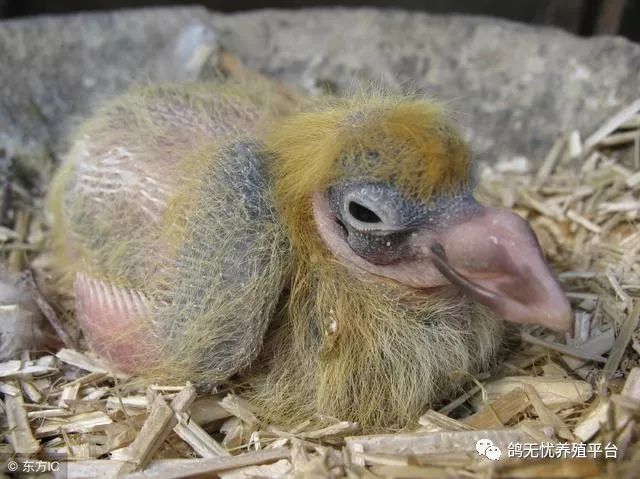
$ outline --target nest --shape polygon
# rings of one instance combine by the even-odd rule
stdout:
[[[291,430],[261,421],[233,391],[201,392],[189,384],[144,386],[134,379],[114,371],[89,353],[80,352],[44,297],[52,297],[30,281],[38,305],[66,347],[53,354],[30,352],[0,365],[0,390],[4,395],[1,453],[9,471],[44,472],[63,477],[88,477],[173,478],[200,475],[234,478],[261,477],[555,477],[635,477],[640,463],[640,332],[637,327],[640,315],[640,98],[614,116],[583,142],[578,131],[559,137],[538,169],[533,170],[525,157],[482,166],[480,193],[487,202],[512,208],[531,222],[574,307],[575,331],[562,337],[537,327],[522,327],[520,337],[498,370],[469,382],[465,393],[420,417],[416,428],[391,434],[360,436],[358,425],[328,417],[311,417]],[[46,256],[36,254],[44,235],[36,217],[18,209],[12,229],[0,229],[0,244],[10,268],[22,270],[27,251],[41,288],[46,284]],[[488,440],[495,446],[478,453],[477,445]]]

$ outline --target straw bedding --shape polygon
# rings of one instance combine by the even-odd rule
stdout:
[[[215,474],[227,478],[262,477],[618,477],[635,477],[640,466],[639,428],[640,412],[640,227],[640,99],[626,107],[583,141],[578,131],[559,136],[542,163],[519,158],[480,167],[480,195],[486,202],[512,208],[530,221],[575,310],[575,330],[564,337],[538,328],[523,327],[511,341],[500,368],[485,377],[470,378],[465,394],[424,413],[417,428],[386,435],[360,436],[358,425],[328,417],[310,417],[291,430],[263,422],[234,393],[232,384],[216,391],[197,390],[190,384],[141,385],[136,379],[113,371],[96,357],[79,349],[63,320],[70,299],[54,296],[48,274],[48,256],[43,250],[47,229],[40,209],[26,206],[27,192],[14,188],[13,227],[0,230],[0,251],[5,269],[19,271],[29,267],[35,278],[24,278],[21,284],[30,291],[56,334],[49,338],[50,350],[25,353],[0,364],[0,390],[3,394],[0,454],[9,471],[13,460],[23,472],[28,464],[46,461],[52,474],[62,477],[180,477]],[[503,453],[495,462],[476,452],[476,441],[489,438]],[[16,305],[4,304],[0,315],[15,310]]]

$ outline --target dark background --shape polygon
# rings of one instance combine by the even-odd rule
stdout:
[[[458,13],[490,15],[527,23],[553,25],[584,36],[603,34],[619,34],[635,41],[640,41],[640,0],[399,0],[395,1],[385,0],[362,1],[344,0],[340,1],[314,0],[283,0],[267,1],[245,0],[228,1],[220,0],[191,1],[167,0],[0,0],[0,18],[9,18],[45,14],[58,14],[85,11],[106,10],[120,8],[135,8],[151,6],[186,5],[199,4],[216,11],[231,12],[262,8],[297,8],[317,6],[372,6],[386,8],[390,7],[424,11],[435,13]]]

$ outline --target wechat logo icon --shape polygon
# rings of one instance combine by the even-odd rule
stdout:
[[[485,438],[483,439],[479,439],[476,443],[476,450],[480,456],[484,456],[493,461],[498,460],[501,456],[501,450],[489,439]]]

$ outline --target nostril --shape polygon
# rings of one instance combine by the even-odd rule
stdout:
[[[383,221],[381,219],[375,212],[359,203],[354,201],[350,201],[348,205],[348,210],[351,215],[357,220],[364,223],[380,223]]]

